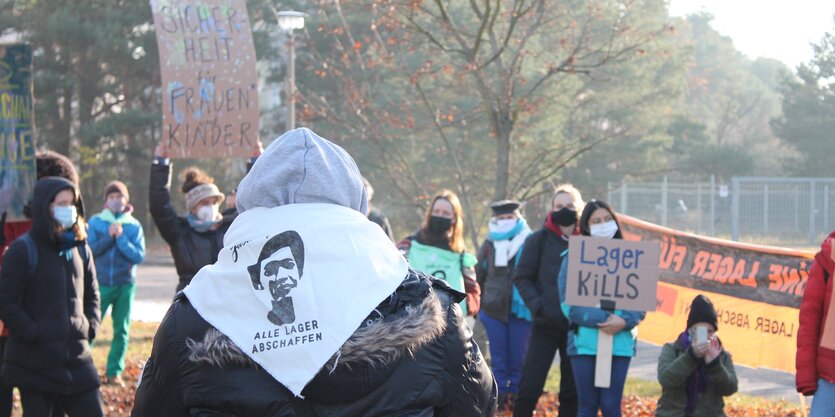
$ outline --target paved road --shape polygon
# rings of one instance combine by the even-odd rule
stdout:
[[[150,255],[138,270],[138,284],[133,318],[140,321],[159,322],[164,315],[173,297],[177,281],[176,273],[170,255]],[[752,395],[763,396],[775,399],[784,399],[791,402],[798,402],[799,398],[794,390],[794,375],[789,373],[736,366],[741,392]],[[648,380],[657,380],[656,370],[660,347],[640,342],[638,349],[638,356],[632,360],[628,376]]]

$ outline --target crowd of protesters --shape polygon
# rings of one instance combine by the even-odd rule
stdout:
[[[577,188],[566,183],[555,189],[546,218],[536,231],[526,222],[523,203],[509,199],[491,203],[487,237],[475,252],[465,247],[463,209],[454,191],[442,190],[434,196],[415,232],[396,243],[387,216],[369,204],[374,191],[345,150],[303,127],[280,136],[263,153],[259,144],[239,186],[223,194],[208,174],[194,166],[183,171],[180,188],[187,212],[177,213],[170,193],[172,165],[163,146],[157,148],[152,162],[148,200],[152,219],[170,249],[177,273],[175,298],[157,333],[136,394],[133,416],[235,415],[240,416],[391,415],[414,416],[485,416],[511,409],[514,417],[532,416],[554,359],[559,352],[559,416],[620,416],[623,390],[644,312],[567,305],[568,239],[576,235],[618,240],[624,237],[616,210],[598,198],[585,201]],[[114,330],[102,383],[122,386],[137,268],[146,255],[143,228],[133,216],[130,190],[119,180],[108,182],[100,196],[101,211],[87,218],[74,165],[62,155],[46,151],[37,153],[37,182],[23,222],[3,222],[0,274],[0,417],[11,415],[13,387],[20,391],[24,416],[104,416],[99,376],[90,353],[103,315],[110,311]],[[705,295],[693,299],[679,338],[663,346],[658,362],[658,380],[662,389],[656,416],[724,416],[724,398],[739,390],[732,357],[719,339],[716,309]],[[832,234],[824,242],[814,261],[800,311],[797,362],[797,390],[814,398],[810,416],[835,416],[835,348],[821,341],[835,326],[828,322],[835,254]],[[613,342],[609,388],[595,386],[599,332],[611,335]],[[315,332],[289,340],[316,347],[283,350],[278,328]],[[486,346],[473,340],[476,321],[486,330]],[[246,345],[242,330],[265,341]],[[299,284],[307,281],[319,291],[314,298]],[[346,305],[324,306],[327,297],[346,300]],[[262,331],[262,317],[275,331]],[[489,367],[480,349],[489,347]],[[221,250],[233,243],[235,251]]]

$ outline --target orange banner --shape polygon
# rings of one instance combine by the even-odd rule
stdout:
[[[798,312],[797,308],[776,306],[764,303],[745,300],[720,294],[697,290],[660,282],[658,286],[659,307],[655,312],[649,312],[639,327],[638,335],[640,340],[660,345],[674,341],[685,328],[691,302],[696,295],[703,294],[709,297],[717,310],[719,330],[717,334],[722,341],[727,351],[733,354],[735,363],[752,367],[760,367],[795,373],[796,334],[798,327]]]
[[[619,215],[625,238],[630,240],[657,241],[662,243],[660,265],[662,270],[657,291],[658,304],[655,312],[650,312],[639,327],[639,339],[660,345],[674,340],[685,330],[690,303],[697,294],[704,294],[710,298],[717,310],[719,335],[727,350],[733,354],[735,363],[790,372],[795,372],[796,335],[798,327],[798,310],[814,253],[781,248],[741,243],[706,237],[662,227],[623,215]]]

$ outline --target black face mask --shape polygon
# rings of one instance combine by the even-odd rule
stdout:
[[[435,234],[443,233],[447,231],[451,228],[452,224],[452,219],[435,216],[430,216],[429,222],[428,226],[430,231]]]
[[[577,220],[577,212],[566,207],[564,207],[561,209],[556,211],[551,214],[553,222],[561,226],[566,227],[576,224]]]

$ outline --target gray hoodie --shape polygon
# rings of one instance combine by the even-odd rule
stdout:
[[[257,160],[250,171],[243,179],[238,188],[236,204],[239,213],[255,207],[269,208],[287,204],[302,203],[329,203],[345,206],[367,214],[367,197],[360,171],[351,156],[342,148],[306,128],[298,128],[287,132],[274,141]]]

